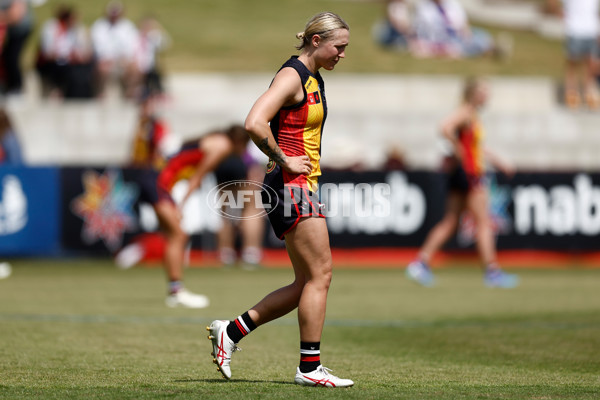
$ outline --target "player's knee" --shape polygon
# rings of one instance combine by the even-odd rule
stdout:
[[[492,225],[490,218],[486,216],[482,217],[475,220],[477,229],[480,231],[491,229]]]
[[[187,233],[180,229],[175,229],[177,230],[172,231],[169,236],[170,236],[171,240],[183,243],[184,243],[188,242],[189,236]]]
[[[458,216],[454,214],[450,214],[445,216],[442,222],[445,228],[450,230],[454,230],[458,223]]]
[[[482,226],[489,225],[491,222],[486,208],[485,210],[479,211],[479,210],[472,212],[472,215],[476,224],[480,227]]]
[[[317,282],[323,289],[328,289],[331,283],[332,277],[332,264],[331,259],[323,260],[315,274],[313,274],[313,281]]]

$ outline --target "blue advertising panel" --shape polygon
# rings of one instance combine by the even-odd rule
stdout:
[[[4,167],[0,168],[0,257],[8,256],[49,255],[58,254],[60,247],[60,218],[59,176],[58,169],[54,168]]]

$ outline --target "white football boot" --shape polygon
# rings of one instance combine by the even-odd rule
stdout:
[[[331,370],[320,365],[316,370],[308,373],[302,373],[298,367],[297,369],[295,379],[295,383],[303,386],[307,386],[338,387],[349,387],[355,385],[352,380],[340,378],[329,373]]]
[[[115,262],[117,266],[121,269],[129,269],[133,267],[139,263],[143,258],[145,254],[144,248],[140,245],[136,243],[132,244],[129,244],[119,251],[115,257]]]
[[[206,308],[210,303],[208,297],[204,295],[192,293],[183,288],[178,291],[167,296],[165,302],[168,307],[174,308],[180,306],[188,308],[193,308],[197,309],[202,308]]]
[[[210,354],[214,357],[213,361],[217,366],[218,370],[222,373],[223,377],[227,379],[231,379],[231,372],[230,365],[232,353],[241,350],[229,337],[227,334],[227,327],[230,322],[223,320],[215,320],[206,329],[210,332],[208,339],[212,341],[213,352]]]

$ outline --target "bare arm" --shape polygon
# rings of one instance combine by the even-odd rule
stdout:
[[[206,137],[203,139],[200,147],[204,154],[202,159],[195,172],[188,181],[188,189],[181,203],[182,206],[194,191],[199,188],[205,176],[216,168],[232,151],[232,143],[223,135],[215,135]]]
[[[253,106],[248,115],[245,122],[245,129],[249,132],[250,137],[260,150],[276,163],[288,172],[296,174],[308,174],[312,171],[312,166],[307,155],[297,156],[287,156],[277,144],[270,129],[269,122],[276,114],[281,107],[291,105],[300,102],[304,95],[298,74],[292,68],[283,68],[276,76],[271,86],[256,102]]]
[[[505,175],[510,178],[515,174],[516,170],[512,164],[502,157],[488,148],[484,148],[484,154],[487,160],[491,163],[494,168],[498,170]]]

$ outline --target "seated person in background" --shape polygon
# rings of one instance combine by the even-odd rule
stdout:
[[[5,25],[5,34],[1,41],[2,47],[0,57],[0,61],[2,73],[2,88],[3,93],[8,95],[21,94],[23,87],[23,73],[21,65],[21,58],[28,39],[34,28],[34,18],[33,16],[31,2],[27,0],[2,0],[0,3],[0,17]]]
[[[386,18],[375,26],[375,33],[376,39],[381,45],[399,50],[407,50],[413,35],[411,16],[411,7],[408,0],[388,0],[386,6]]]
[[[164,87],[162,81],[162,74],[158,65],[158,59],[159,53],[167,48],[171,44],[171,39],[167,33],[157,20],[152,17],[148,16],[139,21],[139,38],[135,55],[138,72],[141,76],[142,86],[142,91],[156,93],[164,93]]]
[[[561,0],[546,0],[541,6],[541,10],[543,14],[553,16],[559,16],[559,18],[562,14],[561,4]]]
[[[120,83],[126,98],[133,99],[138,95],[137,91],[140,80],[140,75],[136,66],[135,53],[139,38],[138,30],[132,21],[123,17],[124,9],[122,3],[114,1],[107,5],[105,16],[95,21],[91,29],[92,44],[97,63],[98,83],[100,95],[103,95],[109,80],[116,80]]]
[[[566,67],[564,79],[565,93],[565,104],[570,108],[578,108],[581,102],[580,91],[582,88],[586,103],[589,109],[596,109],[600,107],[600,101],[595,77],[597,66],[598,48],[598,36],[600,32],[599,21],[599,0],[563,0],[562,14],[564,19],[565,39],[565,49]]]
[[[53,97],[76,98],[90,98],[94,96],[93,83],[93,66],[91,44],[85,27],[78,22],[77,14],[73,8],[68,6],[60,6],[57,11],[55,18],[49,20],[42,25],[40,47],[36,64],[36,68],[42,80],[42,91],[44,95],[49,95]]]
[[[496,46],[492,37],[487,31],[470,27],[465,10],[458,0],[421,0],[416,6],[414,27],[416,38],[415,44],[412,48],[413,55],[421,57],[449,57],[453,58],[470,57],[491,54],[502,56],[508,51],[509,44],[505,39],[502,47]]]
[[[15,166],[22,165],[23,163],[21,148],[15,132],[12,126],[9,116],[4,109],[0,108],[0,165],[11,165]]]

